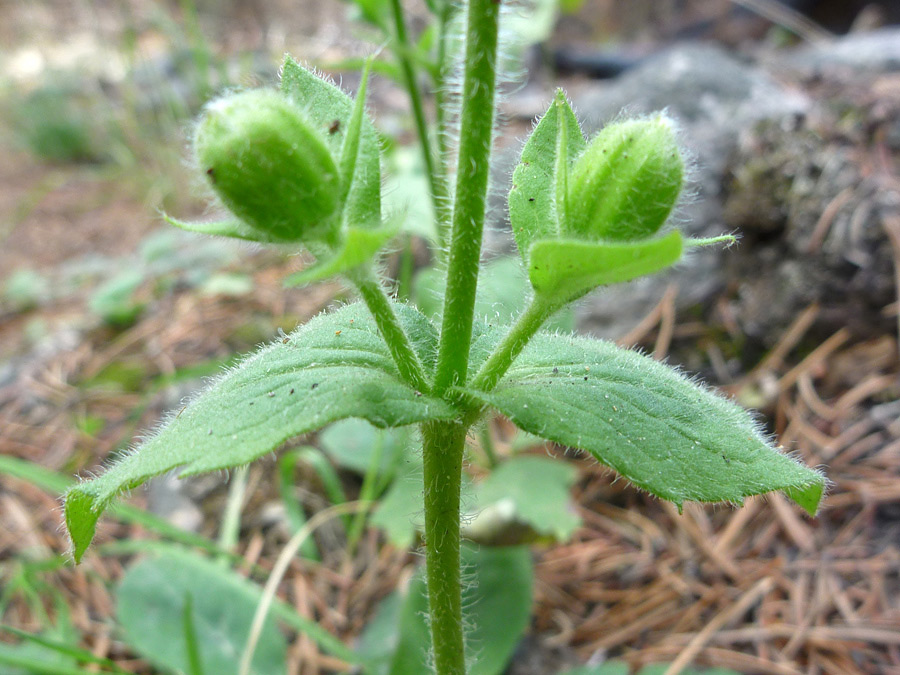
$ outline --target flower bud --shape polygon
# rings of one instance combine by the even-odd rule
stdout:
[[[323,137],[306,119],[296,105],[277,92],[260,90],[240,93],[220,100],[209,106],[197,129],[194,144],[197,162],[206,175],[213,189],[228,209],[270,241],[295,241],[327,238],[330,229],[336,226],[334,216],[340,201],[340,180],[338,170]]]
[[[569,175],[567,196],[568,216],[563,226],[569,235],[592,240],[630,241],[644,239],[656,233],[667,219],[678,198],[682,185],[684,168],[671,120],[662,114],[649,118],[622,121],[608,125],[591,141],[572,167]]]

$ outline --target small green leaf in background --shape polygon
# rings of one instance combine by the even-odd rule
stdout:
[[[109,280],[96,289],[90,298],[89,303],[90,309],[108,323],[115,326],[127,326],[134,322],[145,306],[134,298],[135,292],[144,280],[144,272],[137,269],[130,269],[120,273]]]
[[[78,647],[81,638],[71,621],[70,613],[64,601],[60,600],[56,604],[56,623],[37,635],[30,635],[14,627],[0,626],[0,632],[12,634],[21,639],[17,645],[0,642],[0,671],[5,675],[28,675],[35,672],[46,673],[65,673],[78,672],[78,664],[97,663],[109,666],[109,661],[95,657],[92,653]]]
[[[128,644],[144,658],[159,667],[185,673],[193,672],[184,626],[187,598],[191,599],[191,619],[195,634],[198,659],[207,675],[236,675],[256,608],[261,596],[261,589],[234,572],[216,563],[191,554],[171,552],[155,558],[147,558],[130,567],[116,591],[117,616]],[[286,640],[270,617],[264,625],[253,659],[251,672],[257,675],[278,675],[285,672]]]
[[[420,394],[402,381],[390,354],[366,308],[357,304],[318,317],[294,332],[241,362],[182,410],[134,452],[126,455],[97,478],[75,485],[66,495],[66,523],[73,542],[75,559],[80,559],[92,538],[98,517],[118,493],[136,487],[151,477],[179,468],[182,476],[243,465],[279,447],[286,440],[344,418],[361,417],[380,427],[399,427],[423,421],[452,418],[456,411],[444,401]],[[394,308],[424,363],[433,361],[437,339],[435,328],[425,317],[403,304]]]
[[[212,296],[238,297],[246,295],[253,291],[254,285],[252,277],[246,274],[234,273],[216,273],[209,277],[200,287],[200,294],[207,297]]]
[[[526,547],[480,548],[466,546],[462,548],[463,600],[463,620],[467,628],[467,652],[473,656],[469,675],[498,675],[503,672],[530,620],[532,593],[533,570],[530,551]],[[429,671],[430,636],[427,621],[427,603],[424,577],[420,573],[411,581],[406,593],[389,596],[382,604],[361,638],[359,654],[374,666],[374,675],[419,675]]]
[[[746,496],[781,490],[814,516],[824,490],[824,477],[773,447],[748,412],[657,361],[606,342],[584,338],[539,334],[525,349],[496,388],[487,393],[466,389],[470,397],[496,408],[524,430],[561,444],[585,450],[639,487],[680,506],[685,501],[741,503]],[[482,339],[493,340],[489,330]],[[475,354],[481,352],[477,344],[472,347]]]
[[[581,666],[561,672],[557,675],[629,675],[630,669],[627,663],[619,661],[608,661],[602,664]],[[680,671],[680,675],[742,675],[736,671],[718,668],[706,669],[687,668]],[[670,664],[653,664],[641,668],[636,675],[663,675],[668,668]]]
[[[580,518],[575,514],[569,492],[577,477],[577,472],[574,466],[558,459],[532,456],[520,456],[502,462],[476,489],[476,503],[480,511],[503,502],[509,502],[512,507],[512,518],[517,522],[527,525],[540,535],[550,536],[559,541],[567,541],[581,522]],[[477,515],[468,530],[477,527],[479,519]]]
[[[421,153],[417,148],[405,146],[397,146],[386,156],[387,172],[383,194],[385,213],[391,215],[397,214],[402,218],[401,229],[431,242],[437,242],[437,231],[433,206],[428,179]]]
[[[558,673],[558,675],[630,675],[630,669],[627,663],[619,661],[607,661],[602,664],[581,666]]]
[[[377,445],[381,444],[380,468],[379,472],[382,477],[390,477],[402,457],[411,451],[414,433],[412,429],[405,428],[389,429],[379,429],[364,420],[358,419],[348,419],[333,424],[319,434],[319,444],[324,452],[340,467],[362,475],[367,472]]]
[[[6,306],[17,312],[24,312],[35,308],[50,297],[50,284],[47,278],[32,269],[19,269],[10,275],[4,282],[0,298]]]
[[[371,523],[384,531],[391,543],[398,548],[405,549],[412,547],[416,540],[417,534],[424,529],[423,495],[423,476],[421,459],[407,457],[400,465],[388,489],[376,507],[371,518]]]

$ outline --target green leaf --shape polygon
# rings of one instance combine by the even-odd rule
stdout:
[[[529,257],[529,276],[535,292],[554,305],[561,305],[577,299],[599,286],[627,281],[665,269],[679,260],[682,254],[683,240],[680,232],[674,230],[663,237],[634,242],[593,242],[573,240],[544,240],[535,242],[531,247]]]
[[[496,408],[524,430],[561,444],[585,450],[639,487],[681,506],[684,501],[740,503],[744,497],[781,489],[813,516],[826,486],[823,476],[775,449],[748,412],[657,361],[606,342],[582,338],[539,334],[526,348],[493,391],[465,390],[472,398]],[[497,328],[485,333],[482,340],[497,341]],[[474,344],[473,355],[487,351]]]
[[[480,548],[465,546],[460,550],[466,582],[463,592],[463,622],[469,629],[466,634],[468,652],[476,655],[468,675],[498,675],[503,672],[530,619],[533,571],[530,552],[526,547]],[[411,582],[405,594],[393,594],[383,603],[361,638],[360,655],[373,665],[374,675],[418,675],[429,671],[430,636],[427,621],[427,601],[424,577],[419,573]]]
[[[225,675],[237,674],[240,657],[246,644],[255,611],[261,596],[261,589],[234,572],[214,562],[186,553],[173,552],[154,558],[145,559],[130,568],[116,590],[117,618],[124,631],[126,640],[140,655],[159,667],[185,673],[193,672],[189,640],[184,627],[185,615],[188,610],[195,635],[196,663],[202,663],[203,672]],[[250,671],[259,675],[275,675],[285,672],[286,642],[271,616],[263,626]]]
[[[721,668],[701,669],[693,668],[686,668],[680,671],[680,675],[742,675],[737,671]],[[664,663],[659,664],[653,664],[645,666],[639,671],[637,675],[664,675],[669,668],[670,664]]]
[[[371,518],[371,523],[384,531],[393,545],[402,549],[408,549],[415,543],[417,533],[424,529],[423,497],[423,477],[421,459],[412,453],[400,465],[395,476],[384,496],[380,501]]]
[[[563,146],[570,161],[582,152],[586,144],[577,120],[561,89],[547,111],[540,120],[523,148],[520,161],[513,173],[512,188],[508,197],[510,221],[517,246],[524,260],[529,255],[532,244],[538,240],[555,238],[559,233],[557,226],[556,187],[559,150]],[[565,138],[565,145],[561,146],[560,140]]]
[[[322,130],[335,158],[343,157],[345,143],[358,144],[357,157],[350,186],[344,206],[344,223],[358,227],[379,228],[381,218],[381,193],[380,146],[376,130],[368,116],[361,113],[357,123],[351,124],[355,102],[335,85],[301,66],[290,56],[286,54],[281,74],[281,91],[292,98],[305,112],[308,118]],[[364,91],[359,104],[364,107]],[[351,138],[358,133],[358,141]]]
[[[587,665],[581,666],[558,673],[558,675],[629,675],[630,669],[626,662],[618,661],[609,661],[598,665]]]
[[[269,233],[257,229],[236,219],[222,221],[202,222],[193,222],[176,219],[166,214],[161,215],[167,223],[183,230],[214,236],[220,236],[264,243],[279,243],[278,239],[271,237]]]
[[[21,639],[21,643],[17,645],[0,644],[0,663],[4,662],[4,655],[13,657],[20,663],[24,660],[33,659],[38,668],[27,668],[24,672],[57,672],[57,667],[62,669],[58,672],[71,672],[70,667],[76,663],[87,664],[95,664],[106,668],[117,675],[128,675],[128,671],[122,669],[111,659],[96,656],[91,652],[78,646],[82,638],[66,619],[41,635],[30,634],[15,627],[0,625],[0,632],[7,632]],[[3,670],[4,675],[18,675],[19,671],[11,672]]]
[[[374,229],[367,229],[350,226],[344,232],[342,242],[335,253],[323,259],[310,267],[287,277],[284,282],[286,286],[302,286],[344,273],[369,262],[397,233],[398,229],[394,224]]]
[[[567,541],[581,522],[572,508],[569,491],[576,478],[576,468],[570,464],[544,457],[522,456],[503,461],[476,490],[478,509],[484,509],[506,503],[512,507],[512,516],[514,520],[530,527],[538,534],[551,536],[560,541]],[[478,527],[480,517],[476,517],[468,530]]]
[[[365,307],[357,304],[320,316],[286,337],[244,360],[181,411],[136,450],[120,459],[98,478],[80,483],[67,492],[65,514],[76,560],[80,559],[92,538],[98,516],[118,493],[136,487],[151,477],[179,468],[183,476],[242,465],[278,448],[286,440],[346,417],[361,417],[380,427],[402,426],[428,420],[453,419],[456,411],[443,401],[419,394],[402,381],[388,350]],[[425,365],[433,364],[437,338],[433,324],[412,309],[398,304],[397,313]]]
[[[117,326],[127,326],[134,322],[145,306],[134,298],[135,293],[144,280],[144,272],[140,269],[133,268],[124,270],[104,283],[93,293],[89,301],[90,309],[108,323]]]
[[[348,419],[331,425],[319,435],[319,445],[332,461],[340,467],[362,475],[368,471],[377,446],[381,446],[380,454],[379,477],[388,478],[393,474],[400,457],[412,452],[411,429],[378,429],[362,419]]]

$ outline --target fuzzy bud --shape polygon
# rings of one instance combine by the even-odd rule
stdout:
[[[194,145],[197,162],[206,174],[212,188],[229,210],[269,240],[286,242],[327,238],[330,230],[337,226],[334,216],[340,203],[340,178],[335,162],[322,136],[305,118],[296,105],[277,92],[259,90],[244,92],[219,100],[208,107],[196,131]]]
[[[572,236],[594,240],[636,241],[647,238],[657,232],[665,222],[677,201],[682,187],[684,167],[671,120],[662,114],[648,118],[622,121],[608,125],[591,141],[572,167],[569,175],[567,196],[568,216],[563,226]]]

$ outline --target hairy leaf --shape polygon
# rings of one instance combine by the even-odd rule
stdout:
[[[380,427],[402,426],[428,420],[453,418],[454,410],[443,401],[419,394],[402,381],[386,346],[365,307],[353,304],[331,314],[321,315],[285,338],[246,359],[216,382],[131,453],[123,457],[98,478],[80,483],[66,494],[65,518],[73,543],[76,560],[80,559],[92,538],[99,514],[119,492],[135,487],[151,477],[178,468],[182,476],[243,465],[273,450],[290,438],[343,418],[361,417]],[[396,310],[424,364],[433,363],[437,335],[432,323],[413,309],[398,304]]]
[[[513,184],[508,198],[511,225],[518,249],[524,260],[529,253],[532,243],[538,240],[555,238],[559,233],[557,225],[557,184],[559,169],[567,169],[568,162],[574,159],[585,148],[585,141],[577,120],[563,93],[559,91],[549,109],[537,125],[523,148],[520,161],[513,173]],[[558,160],[561,151],[568,159],[560,165]]]
[[[599,286],[627,281],[665,269],[679,260],[682,254],[683,240],[679,231],[673,231],[662,237],[636,242],[594,242],[570,240],[545,240],[535,242],[531,248],[529,258],[529,276],[535,292],[556,304],[563,304],[579,298]]]
[[[679,505],[686,501],[739,503],[747,496],[782,490],[813,516],[824,491],[824,477],[774,448],[747,412],[661,363],[609,343],[590,339],[540,334],[529,344],[494,390],[487,392],[466,390],[471,397],[496,408],[524,430],[561,444],[585,450],[641,488]],[[496,342],[496,328],[484,333],[482,341]],[[479,354],[487,351],[475,345],[472,353]]]
[[[361,99],[356,121],[353,121],[354,101],[335,85],[301,66],[291,56],[285,56],[281,74],[281,91],[291,97],[323,132],[335,158],[341,158],[345,153],[345,143],[356,147],[354,153],[347,147],[348,161],[352,162],[349,156],[357,156],[352,171],[353,178],[348,190],[344,207],[344,222],[359,227],[379,227],[381,218],[381,200],[380,146],[376,130],[368,116],[362,113],[364,102],[364,92]]]

